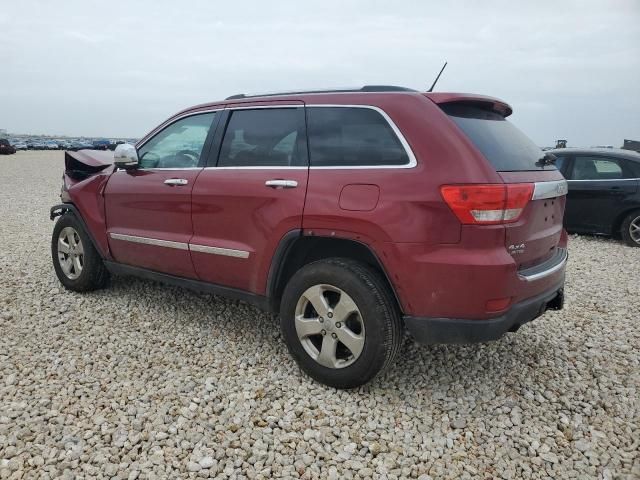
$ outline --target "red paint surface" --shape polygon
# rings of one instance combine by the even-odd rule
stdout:
[[[106,224],[108,233],[116,233],[185,243],[189,242],[193,231],[191,217],[191,191],[200,169],[175,171],[167,170],[142,170],[120,171],[113,173],[105,189]],[[189,251],[135,243],[108,237],[111,254],[116,261],[157,271],[190,278],[196,278]],[[186,179],[189,183],[184,186],[171,186],[164,184],[165,179],[178,178]]]
[[[340,208],[344,210],[357,211],[370,211],[375,209],[378,203],[380,194],[380,190],[377,185],[365,184],[353,184],[344,186],[340,194],[339,203]]]
[[[154,173],[115,173],[108,181],[103,208],[98,192],[107,175],[99,175],[71,187],[72,196],[102,248],[106,246],[106,231],[248,251],[247,259],[108,241],[114,258],[121,262],[264,294],[272,256],[281,238],[290,230],[301,228],[308,234],[353,239],[368,245],[381,261],[406,314],[434,317],[485,318],[497,315],[485,311],[489,300],[511,297],[515,303],[561,284],[564,271],[530,284],[518,279],[517,268],[542,261],[556,245],[567,245],[561,225],[565,199],[530,202],[518,222],[507,225],[462,225],[440,196],[440,185],[450,184],[548,181],[562,178],[558,171],[497,173],[459,129],[440,109],[436,103],[458,100],[491,102],[506,111],[508,105],[493,98],[463,94],[372,93],[297,95],[252,104],[359,104],[374,105],[385,111],[399,127],[417,158],[418,166],[408,169],[217,169]],[[379,193],[374,209],[347,209],[339,204],[346,187],[354,184],[379,186]],[[349,191],[344,203],[348,207],[373,204],[371,189]],[[274,189],[263,186],[269,179],[297,180],[298,189]],[[189,187],[167,187],[162,183],[165,178],[189,178]],[[526,243],[523,254],[511,256],[506,248],[513,243]],[[231,101],[198,106],[185,111],[199,111],[229,105]],[[233,104],[248,104],[249,100],[234,100]]]
[[[193,192],[193,234],[192,243],[231,249],[249,251],[249,257],[245,259],[206,253],[193,252],[192,256],[198,276],[201,280],[242,289],[255,293],[264,294],[271,260],[281,238],[289,231],[301,228],[308,170],[304,169],[205,169],[197,179]],[[266,180],[294,180],[298,182],[297,188],[272,188],[265,186]]]

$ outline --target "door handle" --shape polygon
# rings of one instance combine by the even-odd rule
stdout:
[[[276,188],[296,188],[298,184],[298,182],[294,180],[267,180],[264,185],[275,189]]]
[[[165,179],[164,183],[171,186],[183,186],[188,184],[188,179],[172,178],[170,179]]]

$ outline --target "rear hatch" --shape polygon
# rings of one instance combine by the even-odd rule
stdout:
[[[562,253],[558,251],[563,231],[563,218],[567,187],[566,181],[547,156],[525,135],[505,118],[512,112],[509,106],[500,102],[472,101],[443,103],[439,106],[463,132],[494,168],[507,187],[503,219],[492,223],[505,225],[505,247],[514,259],[520,270],[527,269],[551,260]]]

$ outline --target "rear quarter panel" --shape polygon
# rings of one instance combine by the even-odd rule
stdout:
[[[373,105],[383,110],[401,131],[416,158],[417,164],[414,168],[314,168],[312,159],[303,222],[304,233],[325,236],[354,239],[368,245],[381,261],[396,292],[404,312],[419,311],[419,306],[410,304],[424,284],[420,281],[433,276],[414,271],[416,267],[429,268],[421,262],[415,262],[416,250],[422,252],[436,250],[437,246],[459,244],[461,237],[461,224],[442,199],[439,187],[444,184],[467,183],[503,183],[500,177],[435,103],[421,95],[372,95],[343,100],[345,104]],[[376,185],[379,189],[379,197],[374,209],[362,211],[341,208],[339,204],[340,195],[346,185]],[[308,108],[315,103],[335,103],[335,97],[325,100],[320,96],[306,99]],[[500,236],[499,244],[504,246],[504,228],[495,234]],[[438,275],[447,273],[439,270]],[[441,300],[435,296],[432,301]]]
[[[418,242],[430,244],[455,243],[460,240],[460,224],[440,195],[439,187],[446,183],[501,182],[500,178],[461,134],[457,128],[433,102],[421,95],[372,95],[365,98],[361,96],[345,99],[346,104],[372,105],[384,110],[403,134],[417,160],[417,165],[412,168],[315,168],[311,165],[303,225],[306,229],[357,234],[361,240],[367,242]],[[356,211],[339,208],[339,198],[344,187],[353,184],[377,185],[379,189],[379,198],[374,210]],[[323,97],[307,99],[307,106],[326,103]],[[335,96],[326,100],[335,104]]]

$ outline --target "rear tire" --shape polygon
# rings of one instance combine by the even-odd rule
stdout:
[[[282,333],[290,353],[305,372],[316,380],[329,386],[344,389],[357,387],[367,383],[392,363],[402,343],[402,324],[399,312],[391,291],[379,274],[368,266],[348,259],[334,258],[314,262],[303,267],[293,275],[285,288],[281,303],[280,316]]]
[[[634,247],[640,247],[640,210],[637,210],[627,215],[623,221],[621,227],[621,232],[622,238],[627,245]]]
[[[81,223],[72,213],[64,213],[56,223],[54,227],[51,246],[54,269],[58,278],[65,288],[73,291],[82,292],[90,291],[102,288],[108,283],[109,273],[96,249]]]

